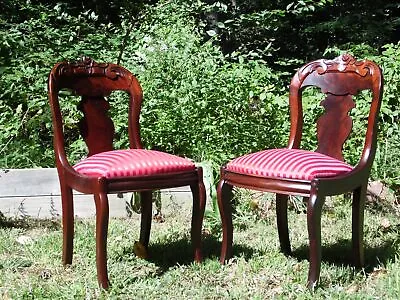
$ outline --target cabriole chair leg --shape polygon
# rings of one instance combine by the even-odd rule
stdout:
[[[225,263],[225,261],[232,257],[233,252],[232,248],[233,238],[232,210],[231,206],[232,192],[233,187],[225,182],[223,179],[219,183],[217,190],[217,196],[220,213],[222,224],[223,235],[221,251],[220,260],[221,263]]]
[[[202,222],[204,215],[206,197],[205,192],[205,188],[203,182],[201,181],[197,184],[193,184],[190,186],[191,188],[193,200],[192,218],[191,227],[191,236],[192,244],[194,252],[194,260],[198,262],[202,262],[202,249],[201,245],[202,243],[201,239],[202,229]]]
[[[96,208],[96,254],[97,276],[99,285],[103,288],[108,290],[109,284],[107,268],[107,236],[109,216],[109,211],[108,198],[106,193],[102,192],[94,195]]]

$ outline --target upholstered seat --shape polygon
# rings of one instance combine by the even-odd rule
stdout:
[[[277,177],[290,179],[307,180],[311,180],[316,177],[331,177],[350,172],[353,168],[346,163],[323,154],[315,152],[296,149],[271,149],[245,155],[234,159],[226,164],[226,170],[232,172],[248,175],[276,178]]]
[[[83,160],[74,165],[74,169],[78,172],[84,175],[109,178],[133,176],[142,176],[180,172],[185,171],[195,170],[195,164],[190,160],[166,153],[152,150],[138,149],[128,149],[126,150],[117,150],[98,153]]]

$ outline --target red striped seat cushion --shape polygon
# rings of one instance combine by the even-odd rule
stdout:
[[[74,167],[76,171],[84,175],[91,176],[111,178],[115,177],[136,176],[152,175],[194,170],[195,166],[193,162],[187,159],[166,153],[152,150],[138,149],[130,149],[126,150],[116,150],[99,153],[89,157],[77,163]]]
[[[275,177],[291,179],[308,180],[318,177],[332,177],[337,175],[346,173],[352,170],[352,166],[331,157],[315,152],[296,149],[271,149],[245,155],[234,159],[227,164],[226,169],[233,172],[249,175],[268,177]]]

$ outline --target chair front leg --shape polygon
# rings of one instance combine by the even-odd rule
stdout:
[[[318,195],[318,190],[316,186],[312,186],[310,196],[307,207],[307,221],[309,240],[309,265],[308,280],[307,287],[313,291],[319,280],[320,273],[321,257],[321,220],[322,206],[325,200],[325,196],[321,195]]]
[[[61,180],[60,182],[60,186],[62,202],[62,214],[63,236],[63,253],[62,257],[64,265],[72,264],[73,250],[74,226],[73,200],[72,189],[68,186]]]
[[[149,243],[150,235],[152,220],[152,191],[142,191],[141,193],[140,191],[141,213],[141,223],[140,236],[139,240],[141,244],[145,247],[146,251],[147,251]]]
[[[109,217],[109,206],[107,194],[104,192],[94,193],[95,204],[96,208],[96,253],[97,275],[99,285],[103,288],[108,290],[109,284],[107,268],[107,236]]]
[[[363,235],[364,211],[366,197],[367,187],[367,182],[358,188],[353,191],[352,216],[352,243],[353,255],[354,263],[356,267],[364,267],[364,258]]]
[[[221,251],[220,262],[223,263],[231,257],[233,253],[232,247],[233,239],[233,234],[232,213],[231,202],[233,194],[232,193],[233,186],[225,182],[225,180],[221,179],[218,185],[217,192],[217,197],[218,203],[222,224],[223,235]]]
[[[204,184],[202,178],[202,172],[200,168],[198,172],[199,174],[199,178],[198,183],[190,185],[191,189],[193,198],[192,219],[191,226],[191,234],[192,246],[194,250],[194,260],[198,262],[202,262],[202,243],[201,239],[202,231],[202,227],[204,215],[206,200],[206,193]]]
[[[276,194],[276,203],[277,225],[280,244],[281,251],[286,255],[290,255],[291,253],[291,249],[289,236],[288,225],[287,211],[288,203],[288,195],[280,194]]]

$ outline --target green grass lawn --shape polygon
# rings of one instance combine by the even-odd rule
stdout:
[[[400,224],[395,205],[388,203],[368,203],[365,214],[366,268],[359,271],[351,266],[351,212],[350,201],[341,198],[327,199],[322,221],[323,255],[320,287],[312,294],[306,288],[308,265],[308,250],[305,212],[292,207],[289,214],[293,256],[287,257],[280,253],[275,222],[274,204],[261,200],[257,205],[258,211],[242,210],[235,219],[234,246],[234,258],[222,267],[219,263],[220,233],[205,233],[203,246],[205,259],[202,264],[192,263],[189,236],[189,211],[177,212],[167,215],[163,223],[153,222],[150,246],[150,257],[147,261],[136,257],[132,246],[139,236],[139,217],[110,220],[108,246],[108,264],[111,287],[108,291],[100,290],[97,285],[95,261],[94,219],[77,220],[76,227],[73,264],[65,269],[61,264],[62,234],[60,220],[34,220],[30,219],[12,220],[0,217],[0,299],[151,299],[159,298],[170,299],[247,299],[283,298],[308,299],[314,298],[367,299],[398,299],[400,292],[399,232]],[[206,221],[206,227],[212,223]]]

